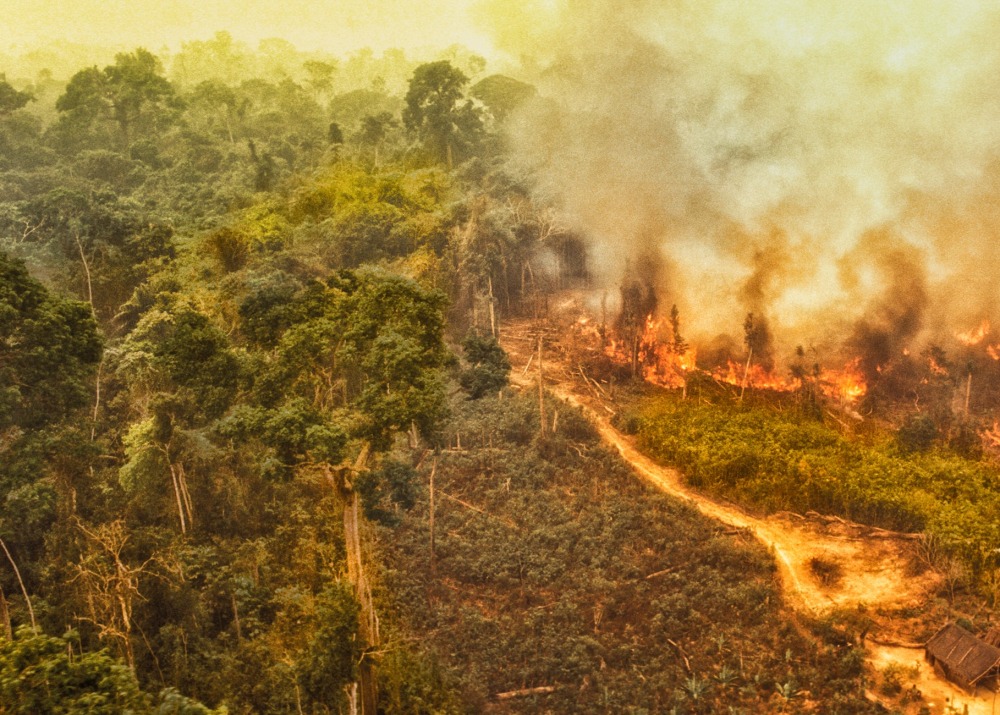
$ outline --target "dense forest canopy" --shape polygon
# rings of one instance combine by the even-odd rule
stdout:
[[[423,65],[399,51],[334,58],[270,40],[255,50],[220,32],[165,57],[136,47],[95,65],[0,80],[0,484],[0,539],[11,568],[0,573],[0,626],[5,627],[3,708],[19,712],[209,711],[178,692],[233,712],[335,712],[386,707],[371,654],[383,646],[378,614],[387,604],[365,514],[412,507],[417,487],[413,461],[440,445],[457,379],[476,397],[504,388],[508,364],[484,308],[500,300],[509,310],[527,300],[526,278],[544,218],[521,181],[503,169],[499,133],[510,111],[529,94],[530,87],[487,72],[484,60],[458,47]],[[404,684],[428,654],[408,646],[402,620],[382,627],[397,630],[378,678]],[[16,663],[63,674],[41,684],[12,670]],[[450,344],[470,330],[468,368],[460,367]],[[419,696],[393,692],[395,712],[411,712]],[[424,684],[442,698],[456,698],[436,676]],[[532,292],[547,275],[539,265],[530,279]]]

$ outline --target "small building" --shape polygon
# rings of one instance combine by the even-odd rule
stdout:
[[[968,690],[973,692],[980,684],[996,690],[1000,673],[1000,648],[981,639],[956,624],[948,624],[938,631],[926,644],[926,658],[932,665],[941,670],[948,679]]]
[[[994,626],[988,631],[983,638],[988,644],[998,648],[1000,648],[1000,627]]]

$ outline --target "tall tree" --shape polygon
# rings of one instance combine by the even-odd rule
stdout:
[[[115,63],[99,71],[96,66],[83,70],[72,77],[64,93],[56,102],[56,110],[63,113],[69,123],[78,127],[91,127],[96,121],[105,120],[117,125],[120,145],[127,147],[135,137],[160,127],[172,121],[179,104],[173,87],[163,75],[160,61],[147,50],[140,48],[131,53],[117,54]]]
[[[438,160],[452,167],[456,153],[475,143],[482,129],[481,113],[471,100],[465,100],[463,92],[469,78],[445,60],[420,65],[413,73],[405,99],[406,105],[403,114],[403,121],[408,131],[424,144],[425,148]]]
[[[360,532],[360,496],[355,486],[378,456],[388,450],[395,435],[414,429],[430,435],[443,414],[445,394],[440,371],[448,355],[443,342],[443,295],[424,289],[410,280],[375,270],[343,271],[322,282],[312,283],[293,298],[289,309],[273,316],[285,324],[256,386],[260,407],[242,411],[237,428],[259,439],[274,450],[274,456],[301,471],[323,474],[340,498],[349,577],[360,605],[358,634],[367,649],[379,644],[379,630],[363,559]],[[359,682],[362,713],[375,713],[374,671],[370,659],[362,659]]]

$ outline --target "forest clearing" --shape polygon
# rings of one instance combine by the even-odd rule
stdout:
[[[525,391],[538,389],[540,378],[546,391],[569,405],[582,409],[606,443],[614,447],[641,478],[671,495],[694,505],[701,513],[729,526],[746,531],[768,548],[778,564],[783,591],[792,609],[815,618],[836,609],[864,608],[878,611],[872,632],[868,633],[864,645],[869,663],[874,669],[901,668],[908,672],[907,687],[916,687],[924,696],[922,704],[933,713],[967,712],[971,715],[994,715],[996,694],[982,687],[973,695],[948,680],[925,661],[922,642],[913,642],[906,616],[895,615],[912,611],[932,599],[942,585],[943,575],[932,568],[914,569],[914,564],[927,557],[920,555],[920,534],[893,532],[814,513],[805,516],[788,512],[756,517],[734,504],[716,500],[687,485],[678,470],[658,464],[635,447],[634,440],[618,431],[609,421],[618,406],[605,390],[595,391],[580,365],[571,365],[572,355],[560,345],[559,332],[534,319],[507,324],[500,340],[512,358],[512,382]],[[538,335],[546,335],[543,372],[538,373]],[[824,580],[815,568],[819,562],[838,572],[835,580]],[[881,696],[871,691],[870,697],[881,702]]]

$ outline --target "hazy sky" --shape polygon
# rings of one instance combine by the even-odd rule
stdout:
[[[175,47],[185,40],[208,38],[219,30],[228,30],[234,37],[254,43],[262,38],[281,37],[304,49],[322,49],[337,53],[368,46],[376,50],[388,48],[443,47],[457,42],[486,55],[492,50],[488,36],[475,24],[470,11],[476,0],[70,0],[5,0],[0,18],[0,49],[16,46],[22,48],[51,39],[102,45],[142,45],[155,50],[165,45]]]

